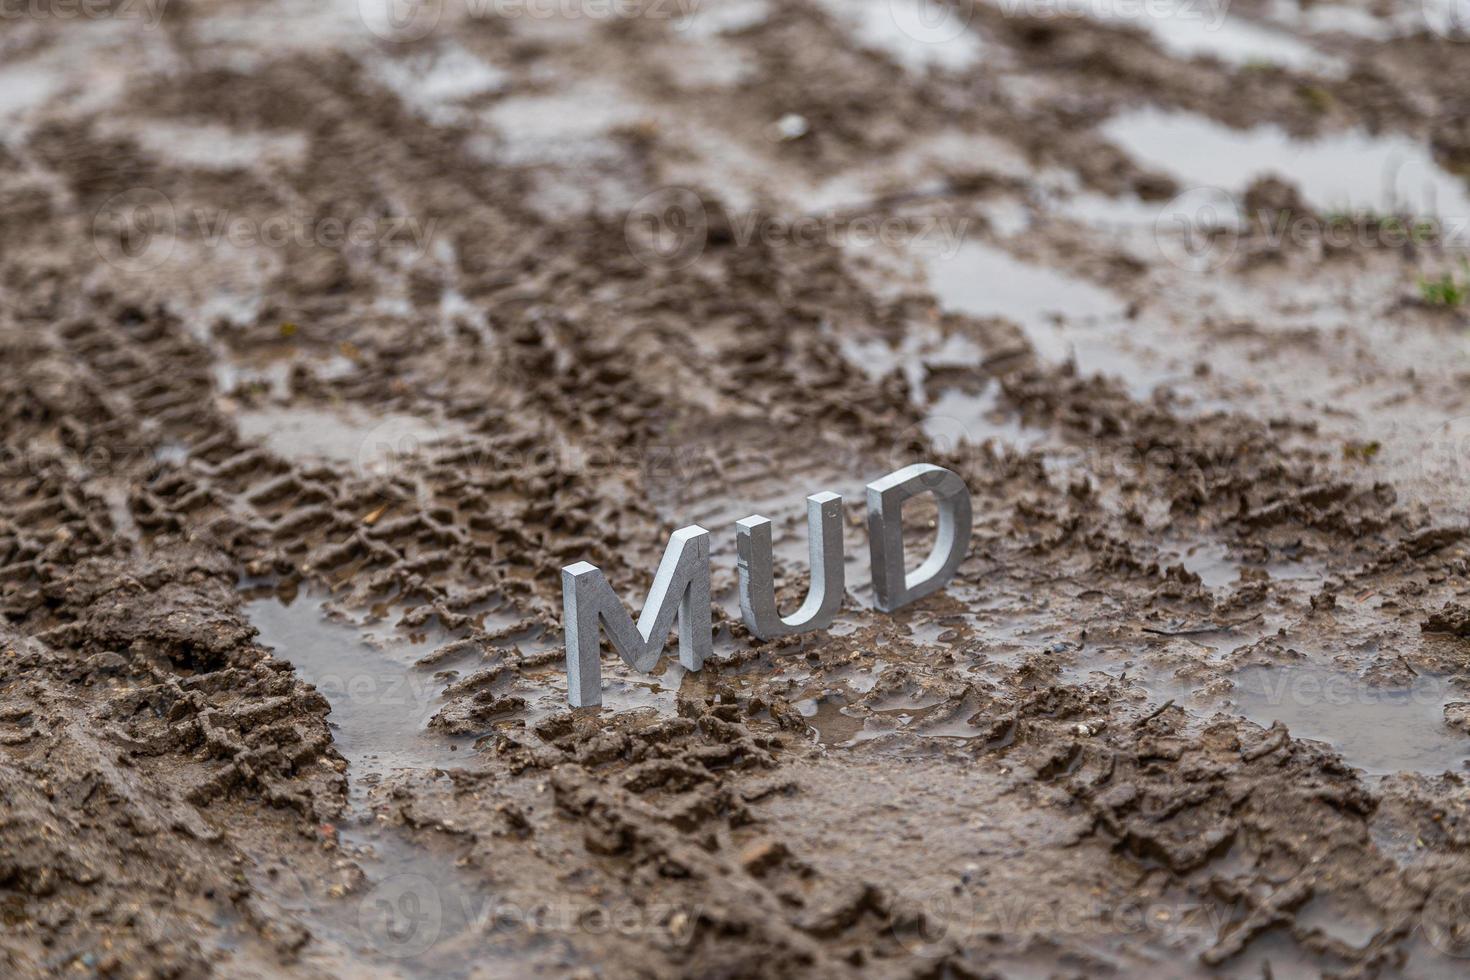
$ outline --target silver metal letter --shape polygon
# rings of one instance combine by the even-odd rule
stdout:
[[[771,522],[758,514],[736,522],[740,600],[743,621],[748,629],[761,640],[830,627],[841,606],[845,594],[844,553],[842,535],[842,497],[835,493],[823,492],[806,497],[811,581],[806,599],[791,617],[781,618],[776,605],[773,575]]]
[[[680,663],[689,670],[699,670],[712,649],[709,553],[709,532],[696,524],[673,532],[654,579],[650,593],[636,626],[600,570],[586,561],[562,568],[565,643],[569,703],[574,707],[601,705],[601,678],[599,624],[604,628],[614,649],[633,669],[646,673],[655,668],[677,613]]]
[[[872,575],[876,604],[881,611],[890,612],[943,588],[954,575],[968,552],[972,527],[972,511],[970,494],[962,479],[952,471],[932,464],[923,463],[907,466],[866,486]],[[904,568],[902,505],[907,499],[926,492],[933,492],[938,506],[938,531],[933,550],[917,569],[906,574]]]

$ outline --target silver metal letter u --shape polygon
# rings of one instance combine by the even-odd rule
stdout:
[[[599,625],[604,628],[615,651],[637,671],[649,673],[659,660],[676,614],[678,619],[680,663],[688,670],[699,670],[712,650],[709,551],[709,531],[694,524],[674,532],[663,556],[636,626],[600,570],[586,561],[562,568],[565,648],[567,662],[569,703],[574,707],[601,705],[601,677]]]
[[[810,584],[806,599],[792,616],[784,618],[779,615],[774,591],[771,522],[757,515],[736,522],[740,601],[743,621],[748,629],[761,640],[830,627],[841,606],[845,594],[844,553],[842,537],[842,497],[836,493],[822,492],[807,497],[810,568]]]
[[[890,612],[941,589],[953,576],[968,553],[972,526],[972,508],[970,494],[962,479],[952,471],[932,464],[923,463],[907,466],[866,486],[872,576],[876,605],[881,611]],[[916,570],[905,573],[901,508],[905,500],[926,492],[933,492],[938,506],[938,531],[932,551]]]

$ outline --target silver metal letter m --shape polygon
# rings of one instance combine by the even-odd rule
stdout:
[[[712,648],[709,552],[709,532],[696,524],[675,531],[657,570],[648,599],[636,625],[598,567],[584,561],[562,568],[565,643],[569,703],[574,707],[601,705],[600,626],[605,629],[615,651],[635,670],[646,673],[656,666],[677,613],[680,663],[688,670],[699,671]]]

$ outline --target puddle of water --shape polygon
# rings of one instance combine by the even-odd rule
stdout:
[[[242,131],[218,124],[179,124],[162,120],[139,121],[130,119],[120,119],[106,128],[133,137],[147,150],[161,159],[197,168],[218,170],[245,169],[262,163],[294,166],[305,162],[308,141],[303,134],[286,132],[268,133]]]
[[[516,95],[499,101],[485,113],[487,121],[503,133],[506,141],[506,161],[513,163],[536,163],[546,158],[547,150],[562,149],[600,136],[617,126],[637,123],[648,115],[638,99],[612,86],[575,81],[545,94]]]
[[[927,368],[962,368],[980,370],[986,352],[969,337],[956,333],[942,338],[936,331],[910,330],[896,348],[879,338],[862,339],[844,335],[837,340],[843,356],[875,381],[898,369],[903,374],[916,406],[927,413],[921,425],[926,436],[939,448],[952,450],[962,445],[979,446],[993,439],[1025,450],[1044,441],[1046,432],[1026,428],[1014,416],[998,408],[999,385],[992,379],[987,379],[978,394],[961,387],[944,387],[930,383]]]
[[[844,685],[855,694],[860,696],[867,693],[873,689],[882,675],[888,668],[888,663],[876,662],[871,664],[847,666],[828,675],[831,679]]]
[[[1232,980],[1260,980],[1265,977],[1274,980],[1319,980],[1326,975],[1324,964],[1296,942],[1283,927],[1263,931],[1239,954],[1220,967],[1213,975]]]
[[[1003,316],[1021,324],[1043,357],[1061,360],[1068,355],[1070,346],[1057,328],[1057,320],[1117,316],[1123,312],[1123,302],[1107,290],[1047,268],[1018,260],[997,248],[975,241],[967,241],[950,256],[932,255],[926,262],[932,289],[946,308],[976,316]]]
[[[603,689],[603,710],[614,713],[650,708],[665,718],[677,715],[677,694],[688,671],[675,658],[665,657],[664,670],[659,674],[648,677],[638,675],[627,669],[628,678],[610,680]],[[557,700],[558,710],[566,710],[566,701],[563,693]],[[622,672],[614,668],[613,673]]]
[[[424,447],[443,438],[446,433],[438,427],[418,417],[405,415],[372,416],[352,406],[344,406],[339,410],[298,407],[268,407],[241,411],[236,420],[243,439],[262,439],[266,448],[282,458],[293,460],[324,460],[356,464],[362,476],[386,475],[406,457],[418,454]]]
[[[759,69],[758,60],[753,53],[721,37],[696,38],[677,47],[672,47],[662,58],[665,69],[680,89],[727,89],[737,87],[755,76]]]
[[[967,241],[951,254],[926,255],[929,284],[945,309],[980,317],[1003,316],[1020,325],[1040,357],[1057,363],[1073,357],[1082,373],[1102,373],[1120,378],[1135,398],[1146,399],[1159,384],[1178,380],[1180,374],[1149,362],[1132,350],[1127,338],[1131,328],[1122,299],[1106,289],[1037,264],[1022,261],[995,247],[976,241]]]
[[[477,157],[498,166],[531,168],[534,184],[529,203],[549,216],[567,215],[599,208],[615,210],[633,205],[647,190],[630,179],[630,171],[636,171],[628,148],[610,134],[615,128],[653,123],[654,113],[633,95],[615,86],[575,81],[545,94],[516,95],[499,101],[482,115],[497,135],[477,134],[466,145]]]
[[[189,447],[182,443],[171,441],[160,444],[154,453],[154,457],[158,462],[175,465],[181,465],[189,459]]]
[[[1470,755],[1470,741],[1444,724],[1444,706],[1451,701],[1467,699],[1439,678],[1421,674],[1409,687],[1375,686],[1352,672],[1314,666],[1251,668],[1236,674],[1234,700],[1241,714],[1264,727],[1280,720],[1294,737],[1329,743],[1347,762],[1373,776],[1407,770],[1433,774],[1460,769]]]
[[[1297,914],[1296,923],[1301,928],[1318,930],[1327,937],[1356,949],[1363,949],[1383,926],[1361,908],[1330,895],[1312,898]]]
[[[0,61],[14,61],[0,67],[0,116],[7,124],[0,128],[0,141],[18,145],[28,132],[27,113],[44,106],[83,115],[104,110],[116,104],[130,83],[143,75],[162,77],[179,70],[183,61],[166,31],[138,30],[138,21],[129,17],[73,17],[65,19],[64,31],[49,31],[52,43],[35,54],[18,59],[0,54]],[[24,28],[13,14],[5,17],[7,30]]]
[[[369,642],[360,627],[328,616],[324,598],[303,596],[287,604],[273,596],[247,601],[244,611],[260,633],[259,642],[293,665],[303,680],[313,685],[331,704],[330,722],[335,743],[348,760],[356,785],[363,775],[406,768],[421,769],[462,765],[468,754],[456,742],[426,731],[424,726],[439,706],[439,691],[444,687],[427,672],[414,671],[411,665],[423,653],[402,636],[381,644]]]
[[[1270,20],[1302,33],[1315,34],[1341,33],[1363,38],[1384,39],[1394,36],[1395,28],[1391,18],[1381,18],[1368,8],[1342,2],[1328,3],[1309,2],[1304,5],[1296,0],[1272,0],[1265,10]]]
[[[1302,583],[1301,588],[1308,591],[1318,591],[1327,577],[1327,569],[1325,563],[1317,559],[1301,558],[1299,559],[1285,559],[1267,562],[1264,567],[1274,580]]]
[[[1430,30],[1448,36],[1456,25],[1465,26],[1465,13],[1463,5],[1457,6],[1458,0],[1424,0],[1418,3],[1405,3],[1395,9],[1383,4],[1358,5],[1351,2],[1322,3],[1296,0],[1275,0],[1267,7],[1267,16],[1273,21],[1307,34],[1329,34],[1338,33],[1375,40],[1383,40],[1420,34]]]
[[[284,401],[290,397],[291,362],[284,360],[269,363],[260,367],[249,367],[230,360],[220,360],[212,364],[210,369],[216,390],[223,395],[232,395],[246,387],[258,385],[266,389],[273,400]]]
[[[1307,43],[1280,30],[1226,15],[1225,4],[1201,3],[1196,0],[1160,0],[1144,4],[1119,4],[1111,0],[1089,0],[1083,5],[1088,15],[1105,23],[1137,27],[1149,33],[1166,53],[1183,58],[1210,55],[1227,64],[1238,66],[1266,64],[1337,77],[1346,74],[1347,66],[1342,60],[1318,52]]]
[[[41,105],[51,98],[62,88],[63,78],[57,73],[42,65],[23,63],[0,69],[0,118],[8,118],[22,114]]]
[[[1161,208],[1158,202],[1149,202],[1132,195],[1113,197],[1095,192],[1080,192],[1048,202],[1048,211],[1053,214],[1103,229],[1134,230],[1143,229],[1152,230],[1161,217]]]
[[[899,348],[895,348],[879,337],[865,338],[856,338],[843,334],[838,340],[839,349],[847,361],[864,372],[870,380],[878,380],[895,370],[906,365]],[[905,347],[910,339],[905,337]]]
[[[1206,587],[1213,589],[1228,587],[1236,582],[1244,564],[1231,558],[1229,546],[1221,542],[1197,542],[1192,544],[1177,545],[1163,556],[1166,561],[1179,561],[1188,570],[1199,576]],[[1275,581],[1303,582],[1302,588],[1311,590],[1320,587],[1327,571],[1321,561],[1282,559],[1265,563],[1262,567]]]
[[[933,383],[928,376],[928,367],[980,369],[986,353],[973,339],[958,333],[943,337],[935,330],[914,329],[907,332],[896,347],[877,337],[861,338],[843,334],[835,338],[843,357],[875,381],[897,370],[903,375],[916,406],[927,413],[920,426],[936,448],[952,451],[961,446],[981,446],[992,439],[1025,451],[1047,440],[1046,431],[1026,428],[1014,415],[998,408],[999,386],[993,379],[984,380],[978,393],[963,387]]]
[[[971,725],[963,719],[967,712],[962,709],[955,716],[935,722],[926,722],[927,718],[942,700],[937,698],[919,698],[911,705],[902,698],[887,699],[876,708],[851,708],[839,697],[824,694],[792,703],[815,731],[817,741],[828,748],[847,749],[890,735],[901,734],[909,737],[964,740],[985,736],[989,732]]]
[[[322,895],[322,882],[293,881],[287,867],[268,877],[255,871],[257,885],[311,926],[317,941],[306,954],[338,975],[363,975],[367,963],[392,960],[410,975],[468,976],[498,954],[486,948],[485,913],[494,898],[483,880],[460,867],[453,855],[419,844],[394,829],[379,827],[363,807],[367,785],[393,771],[455,768],[470,761],[469,738],[450,738],[427,731],[425,725],[442,703],[443,683],[411,667],[431,638],[415,643],[398,632],[380,630],[381,641],[370,640],[366,629],[328,615],[323,597],[302,596],[287,604],[272,595],[247,602],[244,607],[261,643],[292,664],[302,679],[315,687],[332,705],[328,718],[336,745],[348,761],[354,807],[338,830],[344,849],[362,868],[372,887],[345,901]]]
[[[872,380],[878,380],[895,371],[902,373],[917,407],[925,407],[929,398],[926,366],[979,368],[985,357],[985,351],[970,338],[957,334],[943,337],[938,330],[917,326],[906,332],[898,345],[894,346],[880,337],[856,337],[846,334],[836,336],[836,341],[844,358],[864,372]]]
[[[501,69],[485,62],[457,44],[447,43],[437,50],[421,52],[404,59],[374,62],[377,76],[405,102],[431,121],[449,125],[462,115],[462,110],[453,104],[473,97],[504,90],[509,80]]]
[[[1213,590],[1228,586],[1238,578],[1240,567],[1229,559],[1227,546],[1217,543],[1205,543],[1186,547],[1177,557],[1187,570],[1199,576],[1205,587]]]
[[[1101,132],[1141,162],[1168,170],[1191,184],[1242,193],[1255,177],[1273,173],[1293,181],[1307,200],[1320,210],[1349,213],[1384,212],[1435,215],[1449,222],[1470,218],[1470,192],[1464,182],[1440,169],[1423,145],[1406,136],[1391,134],[1373,136],[1359,130],[1334,134],[1310,141],[1293,139],[1279,126],[1265,125],[1248,130],[1236,130],[1198,115],[1145,109],[1114,116],[1102,126]]]
[[[1048,435],[1044,430],[1028,429],[1013,415],[999,413],[997,406],[998,383],[990,381],[981,395],[975,396],[958,389],[945,389],[929,404],[929,413],[921,424],[924,432],[935,446],[950,450],[961,444],[978,446],[992,440],[1015,447],[1023,452],[1044,443]]]
[[[846,25],[859,45],[880,51],[908,70],[921,73],[931,67],[959,72],[979,63],[985,49],[984,41],[949,7],[922,0],[821,0],[821,4],[833,18]]]
[[[810,215],[870,211],[877,199],[899,197],[915,199],[948,194],[949,175],[981,167],[989,173],[1031,181],[1037,178],[1036,166],[1013,144],[991,134],[945,128],[915,138],[892,153],[866,162],[862,167],[838,171],[802,187],[800,175],[792,178],[796,185],[790,201]],[[1026,228],[1030,217],[1023,203],[1013,198],[997,197],[977,204],[998,235],[1008,236]],[[905,242],[905,252],[918,253],[933,249],[949,251],[973,221],[967,217],[941,216],[920,239]],[[843,243],[844,250],[853,256],[886,250],[882,241],[864,242],[854,236]],[[914,211],[911,216],[922,220],[933,216],[923,211]],[[907,212],[892,211],[898,217]]]
[[[254,366],[230,359],[227,352],[220,351],[221,358],[211,365],[211,374],[217,391],[223,395],[231,395],[250,385],[260,385],[268,390],[271,398],[278,401],[289,400],[291,393],[290,377],[296,364],[302,364],[319,380],[333,380],[346,377],[358,371],[358,363],[342,354],[334,354],[316,359],[304,357],[279,356]]]
[[[794,702],[793,706],[816,732],[818,741],[822,744],[831,747],[854,744],[865,729],[866,721],[864,717],[849,713],[843,699],[823,695]]]
[[[770,7],[766,0],[726,0],[718,4],[693,3],[675,25],[675,30],[686,37],[697,38],[713,37],[720,34],[739,32],[763,23],[770,16]]]

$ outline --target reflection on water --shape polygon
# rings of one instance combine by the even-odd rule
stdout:
[[[1212,56],[1227,64],[1237,66],[1280,66],[1304,72],[1332,76],[1346,75],[1347,65],[1341,60],[1321,53],[1305,42],[1279,29],[1252,23],[1237,16],[1227,16],[1225,2],[1203,4],[1197,0],[1155,0],[1142,4],[1121,4],[1107,0],[1089,0],[1085,5],[1088,15],[1106,23],[1138,27],[1150,34],[1167,53],[1183,58]]]
[[[1264,727],[1279,721],[1287,726],[1293,737],[1328,742],[1350,764],[1374,775],[1408,770],[1434,774],[1459,769],[1470,754],[1470,741],[1444,724],[1444,705],[1465,698],[1465,694],[1450,687],[1442,677],[1418,675],[1406,686],[1379,685],[1348,671],[1315,666],[1250,668],[1237,674],[1234,700],[1242,714]]]
[[[313,685],[331,704],[329,719],[336,745],[349,762],[354,777],[406,768],[422,769],[463,764],[466,754],[454,743],[424,729],[437,707],[443,684],[426,671],[412,669],[412,664],[425,653],[427,644],[415,644],[405,635],[373,643],[359,626],[328,615],[322,596],[303,596],[288,604],[272,595],[245,603],[246,616],[260,632],[259,643],[272,649],[276,656],[290,662],[304,681]]]
[[[322,460],[355,464],[361,476],[388,476],[403,459],[416,454],[442,436],[439,428],[420,418],[404,415],[373,416],[361,410],[344,406],[341,410],[270,406],[242,411],[236,419],[241,436],[246,439],[261,439],[268,450],[285,459],[300,461]]]
[[[1438,166],[1423,144],[1400,134],[1371,135],[1361,130],[1332,134],[1311,140],[1296,140],[1274,124],[1239,131],[1192,113],[1143,109],[1118,115],[1104,123],[1100,131],[1141,163],[1155,165],[1183,179],[1187,184],[1240,193],[1256,178],[1270,173],[1291,180],[1315,208],[1343,213],[1390,213],[1440,217],[1447,220],[1470,218],[1470,193],[1464,183]]]
[[[1129,331],[1126,302],[1110,290],[1044,266],[1020,260],[993,246],[972,239],[950,253],[925,256],[930,286],[946,310],[982,317],[1004,317],[1020,325],[1039,357],[1058,363],[1072,357],[1083,374],[1101,373],[1121,379],[1134,397],[1146,399],[1157,385],[1176,378],[1175,374],[1135,357],[1122,340]]]
[[[964,17],[943,5],[921,0],[823,0],[823,5],[835,19],[848,27],[859,45],[881,51],[908,70],[920,72],[930,67],[959,71],[979,63],[985,49],[982,39],[967,25]]]
[[[393,828],[378,827],[366,811],[366,788],[391,771],[451,768],[468,762],[470,739],[452,739],[425,730],[428,720],[439,706],[447,675],[412,669],[427,647],[445,638],[434,630],[408,635],[388,629],[374,637],[362,627],[329,614],[323,596],[302,596],[288,603],[272,595],[245,603],[246,615],[260,633],[259,639],[327,699],[332,708],[328,718],[335,744],[347,761],[354,805],[338,831],[344,852],[351,855],[368,880],[361,890],[335,892],[321,882],[296,880],[287,869],[275,868],[268,877],[255,872],[257,886],[311,929],[316,941],[303,955],[335,975],[467,977],[496,955],[483,934],[494,899],[481,878],[463,870],[453,856],[423,845]],[[396,963],[392,971],[368,964]]]

